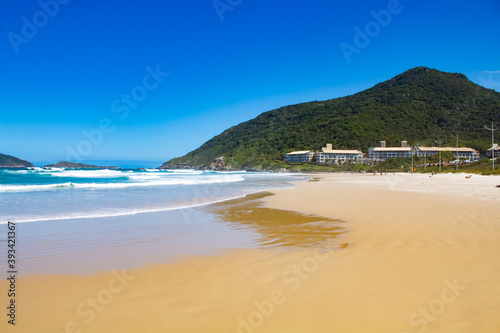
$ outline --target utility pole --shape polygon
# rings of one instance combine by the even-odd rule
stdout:
[[[486,126],[484,126],[486,129],[491,131],[492,133],[492,170],[496,169],[495,168],[495,159],[494,152],[495,154],[494,139],[494,132],[496,129],[494,128],[494,124],[492,121],[491,126],[491,128],[489,128]]]
[[[426,151],[424,151],[424,169],[426,172]]]
[[[413,159],[414,161],[413,156],[413,146],[411,146],[411,172],[412,174],[414,169],[413,164],[414,166]]]
[[[441,148],[440,150],[441,146],[441,140],[435,140],[436,144],[437,142],[439,146],[439,172],[441,172]]]
[[[451,136],[456,139],[456,158],[457,160],[455,168],[456,172],[458,169],[458,164],[460,159],[459,159],[458,142],[459,137],[458,132],[456,136],[452,135]]]
[[[417,143],[414,150],[412,148],[412,160],[414,155],[416,159],[417,157],[418,159],[418,156],[419,144]],[[413,171],[413,167],[412,165],[412,169]]]

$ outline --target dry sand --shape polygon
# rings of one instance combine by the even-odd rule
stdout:
[[[2,332],[283,332],[500,332],[500,189],[493,186],[500,183],[500,178],[474,176],[467,180],[463,175],[382,175],[317,175],[320,180],[304,183],[293,189],[275,191],[276,195],[261,199],[268,208],[291,210],[343,220],[344,233],[334,239],[339,222],[326,220],[325,224],[335,224],[334,229],[321,225],[320,230],[332,231],[330,240],[315,234],[310,246],[304,246],[303,241],[291,246],[266,247],[253,250],[236,250],[212,257],[198,256],[170,265],[161,264],[140,269],[79,276],[30,276],[19,280],[18,315],[16,329],[6,326],[5,314],[0,325]],[[275,220],[271,225],[259,226],[265,234],[304,239],[302,230],[297,230],[297,225],[287,227],[285,218],[282,225]],[[6,281],[1,281],[0,290],[7,290]]]

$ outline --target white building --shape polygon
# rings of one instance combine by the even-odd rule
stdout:
[[[493,147],[489,148],[487,151],[487,152],[486,156],[491,158],[493,154],[492,154],[494,150],[494,154],[495,158],[500,157],[500,146],[498,144],[494,144]]]
[[[313,158],[315,153],[309,150],[305,151],[296,151],[288,153],[286,155],[285,161],[289,163],[297,163],[310,162]]]
[[[321,164],[331,163],[340,164],[350,161],[357,162],[361,162],[362,158],[362,152],[358,150],[332,150],[332,144],[328,144],[322,148],[322,152],[318,153],[317,160],[318,163]]]
[[[411,157],[413,153],[412,148],[407,145],[407,141],[402,141],[401,147],[386,147],[386,141],[380,141],[380,147],[369,148],[369,159],[373,161],[381,161],[385,160],[389,158],[398,158],[400,157],[407,158]]]
[[[479,158],[479,152],[472,148],[464,147],[455,148],[457,147],[417,147],[416,152],[417,156],[422,157],[429,157],[434,155],[440,152],[450,151],[455,155],[455,159],[464,159],[468,161],[477,161]]]

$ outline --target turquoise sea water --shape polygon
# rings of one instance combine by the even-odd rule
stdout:
[[[177,259],[192,255],[211,255],[230,249],[259,247],[261,237],[258,229],[251,225],[229,221],[216,209],[219,205],[226,206],[231,204],[211,204],[271,189],[292,187],[291,181],[306,180],[305,176],[286,174],[239,172],[219,172],[188,170],[159,171],[155,169],[141,170],[77,170],[32,168],[28,169],[0,169],[0,247],[7,249],[8,221],[16,222],[16,268],[23,274],[46,273],[50,274],[69,273],[85,274],[102,270],[134,267],[163,262],[169,263]],[[0,256],[2,265],[7,266],[6,250]]]
[[[0,169],[0,224],[8,221],[21,222],[31,222],[47,220],[62,220],[74,218],[88,218],[118,216],[148,212],[161,211],[200,206],[265,190],[292,186],[289,182],[304,180],[305,176],[288,174],[239,172],[221,172],[190,170],[159,170],[155,169],[137,170],[68,170],[61,168],[42,169],[37,167],[26,169]]]

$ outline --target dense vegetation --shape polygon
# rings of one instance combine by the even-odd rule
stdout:
[[[33,164],[29,162],[10,155],[0,154],[0,167],[8,168],[11,167],[34,167],[34,165]]]
[[[500,162],[500,160],[496,159],[495,164],[495,170],[492,169],[492,163],[491,159],[486,158],[479,161],[472,163],[463,165],[459,165],[457,169],[454,165],[443,166],[441,169],[441,172],[446,173],[464,173],[488,175],[500,175],[500,169],[498,165]],[[429,172],[431,171],[438,172],[440,166],[436,165],[431,167],[426,167],[425,172]],[[417,172],[424,172],[423,167],[419,167],[421,168],[417,168]]]
[[[55,167],[64,168],[85,169],[118,169],[118,167],[114,166],[103,166],[89,165],[81,163],[75,163],[66,161],[62,161],[55,164],[53,164],[42,166],[45,167]]]
[[[163,167],[189,166],[194,167],[207,167],[218,157],[223,156],[226,164],[236,168],[270,169],[284,166],[279,161],[283,160],[286,153],[295,150],[319,150],[327,143],[332,143],[335,148],[359,149],[366,152],[369,147],[377,146],[380,140],[385,140],[389,146],[399,145],[401,140],[407,140],[409,144],[434,145],[434,140],[441,140],[443,145],[455,146],[455,141],[450,135],[458,133],[460,137],[459,146],[468,146],[479,149],[482,154],[491,146],[491,133],[484,129],[483,125],[488,125],[493,121],[500,124],[500,93],[474,84],[461,74],[443,72],[423,67],[419,67],[407,71],[389,80],[376,85],[369,89],[350,96],[324,101],[318,101],[288,106],[266,112],[251,120],[230,128],[205,143],[200,147],[182,157],[175,158],[165,163]]]

